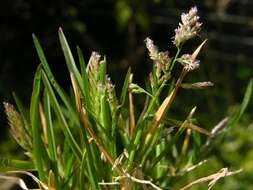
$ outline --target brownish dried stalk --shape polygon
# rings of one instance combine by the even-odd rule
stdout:
[[[202,42],[192,54],[193,55],[189,55],[189,58],[190,60],[186,62],[178,79],[176,83],[175,87],[168,97],[164,100],[162,104],[158,109],[151,124],[153,126],[152,127],[149,133],[146,138],[146,144],[148,147],[152,140],[156,131],[171,105],[175,98],[179,88],[181,87],[182,82],[184,78],[188,72],[197,68],[198,67],[198,63],[199,62],[195,61],[200,51],[207,40],[206,40]]]
[[[221,170],[214,174],[204,177],[198,179],[192,182],[181,188],[179,189],[182,190],[186,190],[193,186],[193,185],[200,184],[204,183],[209,182],[208,187],[209,187],[208,190],[212,190],[211,189],[218,180],[225,177],[237,174],[241,172],[243,170],[241,169],[235,171],[229,172],[227,168],[222,168]]]
[[[134,109],[133,96],[132,89],[129,89],[129,104],[130,120],[130,137],[133,138],[135,134],[135,122]],[[132,82],[132,74],[130,77],[130,85]]]
[[[162,188],[156,185],[149,180],[142,180],[132,176],[127,173],[125,174],[127,175],[117,177],[116,176],[115,181],[119,181],[126,178],[134,182],[145,185],[149,185],[154,189],[158,190],[162,190]]]
[[[184,156],[188,148],[190,140],[190,138],[192,130],[189,128],[186,130],[186,134],[183,142],[182,151],[182,153]]]
[[[86,111],[81,102],[80,90],[79,89],[77,85],[74,77],[72,73],[70,73],[71,80],[75,96],[75,99],[77,110],[79,114],[80,119],[85,128],[88,132],[92,138],[94,140],[100,151],[110,163],[113,167],[115,162],[115,161],[106,149],[104,145],[96,135],[94,131],[93,130],[88,118]],[[124,172],[122,168],[118,165],[115,168],[119,175],[124,175]]]
[[[191,124],[187,126],[189,128],[194,131],[196,131],[209,137],[211,136],[210,132],[203,128],[197,126],[193,124]]]
[[[134,108],[133,99],[133,95],[131,90],[129,90],[129,102],[130,118],[130,137],[133,138],[135,134],[135,123]]]
[[[47,127],[46,120],[43,108],[41,103],[39,103],[39,112],[42,129],[43,133],[44,140],[43,138],[44,142],[44,143],[47,147],[48,145],[48,136]]]
[[[220,121],[217,125],[215,125],[211,131],[210,135],[205,144],[205,146],[208,146],[213,139],[214,138],[222,131],[227,124],[229,119],[227,118],[229,117],[226,117]]]

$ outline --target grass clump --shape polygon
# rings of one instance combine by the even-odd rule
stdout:
[[[181,22],[175,32],[173,42],[178,50],[173,58],[167,52],[160,51],[149,37],[145,41],[150,58],[153,62],[153,68],[145,89],[133,83],[133,74],[129,68],[119,98],[117,97],[114,86],[106,73],[107,60],[96,52],[92,53],[86,66],[81,49],[77,48],[79,66],[77,65],[61,27],[59,31],[59,37],[71,81],[71,93],[67,94],[56,80],[50,68],[42,48],[36,36],[32,36],[40,61],[35,75],[29,113],[26,112],[20,100],[14,95],[18,111],[9,102],[4,104],[12,135],[25,151],[28,157],[27,161],[16,160],[1,158],[1,167],[7,170],[5,177],[14,173],[21,173],[32,176],[41,189],[147,189],[169,189],[177,186],[175,180],[184,176],[196,168],[206,163],[207,155],[217,140],[222,139],[225,129],[236,125],[243,113],[249,101],[252,90],[252,80],[249,84],[241,108],[233,118],[223,120],[210,131],[199,127],[194,115],[196,107],[192,108],[183,121],[174,120],[167,114],[177,95],[179,89],[201,89],[214,85],[210,82],[184,83],[185,77],[191,72],[199,68],[198,56],[206,40],[201,43],[195,50],[185,54],[180,53],[185,43],[197,35],[201,27],[196,6],[188,12],[181,15]],[[238,173],[239,171],[229,171],[226,167],[211,175],[204,176],[180,187],[180,189],[188,189],[195,184],[208,182],[209,190],[221,178]],[[134,99],[138,93],[147,97],[141,113],[135,114]],[[178,77],[174,72],[176,64],[181,64],[181,71]],[[15,182],[27,187],[20,180]],[[31,171],[37,171],[37,178]],[[166,94],[165,98],[161,95]]]

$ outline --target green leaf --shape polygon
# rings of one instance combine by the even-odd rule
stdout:
[[[253,80],[252,78],[248,84],[246,91],[244,95],[244,97],[241,105],[240,108],[236,114],[231,118],[229,124],[228,122],[228,127],[232,128],[232,127],[236,126],[244,113],[251,99],[252,93],[253,84]]]
[[[74,171],[74,167],[73,167],[75,160],[75,156],[73,154],[71,155],[72,154],[68,155],[65,162],[66,162],[64,166],[64,179],[65,183],[68,183],[71,178],[72,174]]]
[[[101,123],[103,127],[104,127],[107,132],[109,132],[110,128],[108,127],[112,126],[109,124],[111,123],[110,120],[110,111],[109,106],[107,100],[106,92],[105,92],[101,95],[100,100],[100,108],[101,112],[100,113]]]
[[[84,89],[82,81],[81,75],[77,68],[72,54],[70,48],[63,32],[61,28],[59,28],[59,37],[61,45],[64,55],[66,62],[68,68],[70,73],[74,73],[73,74],[77,82],[79,87],[81,90],[82,94],[84,94]]]
[[[78,58],[79,56],[79,61],[81,68],[82,79],[83,87],[84,102],[87,110],[92,110],[91,107],[91,102],[89,86],[88,75],[87,77],[86,67],[83,56],[81,49],[78,47],[77,46]]]
[[[47,75],[48,78],[52,85],[59,95],[64,103],[66,107],[67,107],[72,119],[74,120],[76,124],[79,124],[79,120],[77,116],[73,107],[70,102],[71,102],[65,92],[57,82],[55,79],[54,75],[53,75],[51,70],[49,66],[42,48],[36,36],[33,33],[33,39],[36,50],[42,65],[44,70]]]
[[[139,85],[132,83],[129,88],[131,88],[132,92],[138,94],[144,93],[145,94],[151,97],[152,99],[153,96],[148,92],[139,86]]]
[[[97,162],[96,158],[93,158],[94,153],[92,154],[92,147],[90,143],[88,141],[87,135],[85,132],[84,136],[84,140],[86,148],[87,153],[86,156],[88,157],[85,157],[83,156],[81,171],[81,173],[84,173],[85,168],[84,167],[84,161],[86,161],[88,172],[88,177],[90,181],[91,185],[93,189],[101,189],[101,188],[98,183],[99,183],[99,175],[96,170],[95,167],[95,166]]]
[[[51,105],[49,95],[46,88],[44,95],[44,109],[47,127],[48,141],[49,156],[50,158],[53,162],[57,162],[57,154],[55,138],[54,130],[53,126],[53,122],[51,112]]]
[[[176,142],[183,133],[185,130],[186,129],[181,127],[173,137],[169,143],[167,144],[166,149],[165,149],[158,155],[153,159],[151,163],[152,163],[150,169],[151,167],[151,169],[155,167],[155,165],[159,163],[160,160],[166,156],[169,152],[170,151],[172,150],[172,146],[176,144]]]
[[[26,170],[26,171],[30,170],[34,170],[35,168],[34,164],[30,161],[26,161],[13,159],[4,158],[0,158],[0,170],[6,170],[4,169],[9,170]]]
[[[46,174],[43,169],[43,162],[42,149],[44,149],[44,147],[42,145],[42,140],[40,134],[39,112],[39,100],[41,85],[41,69],[40,65],[37,69],[34,79],[33,89],[32,94],[30,109],[30,116],[32,129],[33,143],[33,159],[35,163],[36,168],[38,171],[39,176],[42,181],[45,181],[46,179]]]
[[[120,99],[120,103],[121,105],[119,106],[123,106],[124,105],[127,92],[128,92],[129,83],[131,74],[131,68],[129,68],[124,81],[123,87],[121,93]]]
[[[52,88],[46,75],[44,71],[42,71],[42,78],[45,86],[51,99],[56,115],[59,120],[62,131],[63,132],[66,139],[69,143],[69,145],[71,148],[74,154],[79,161],[81,161],[82,157],[82,155],[80,147],[79,148],[78,144],[73,136],[72,132],[70,130],[66,120],[54,93]]]

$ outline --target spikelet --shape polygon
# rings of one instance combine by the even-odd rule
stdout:
[[[8,103],[4,102],[5,112],[7,116],[9,127],[10,125],[10,130],[11,134],[18,144],[24,149],[28,151],[31,151],[32,149],[32,139],[25,127],[24,121],[23,121],[21,116],[16,110],[13,105],[12,105]]]

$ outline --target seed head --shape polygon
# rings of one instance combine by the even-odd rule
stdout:
[[[89,60],[87,67],[87,72],[94,72],[98,73],[99,65],[100,60],[101,56],[100,54],[96,52],[92,52],[92,53]]]
[[[144,42],[146,43],[146,48],[148,49],[150,58],[153,60],[157,60],[158,56],[158,52],[159,54],[157,46],[155,46],[153,40],[149,39],[151,38],[146,38]]]
[[[24,149],[28,151],[31,151],[32,149],[32,139],[25,127],[24,121],[23,121],[21,116],[16,110],[13,105],[10,104],[5,102],[4,104],[5,110],[6,116],[7,114],[8,123],[10,127],[10,130],[11,134],[18,144]]]
[[[149,52],[150,59],[152,59],[155,64],[155,65],[157,69],[157,77],[159,78],[162,70],[165,74],[167,70],[168,69],[171,62],[171,57],[170,59],[168,51],[164,51],[159,52],[157,46],[155,46],[153,42],[150,38],[146,38],[145,42],[146,44],[146,46]]]
[[[185,54],[181,56],[182,57],[177,60],[184,66],[184,68],[187,72],[192,71],[199,68],[199,65],[200,61],[193,58],[193,56],[189,54]]]
[[[192,7],[188,13],[182,13],[181,18],[181,23],[179,23],[179,25],[177,29],[175,29],[175,35],[173,43],[174,43],[178,48],[181,43],[186,41],[196,36],[199,31],[200,31],[202,23],[198,22],[199,21],[199,17],[197,14],[197,7]]]

